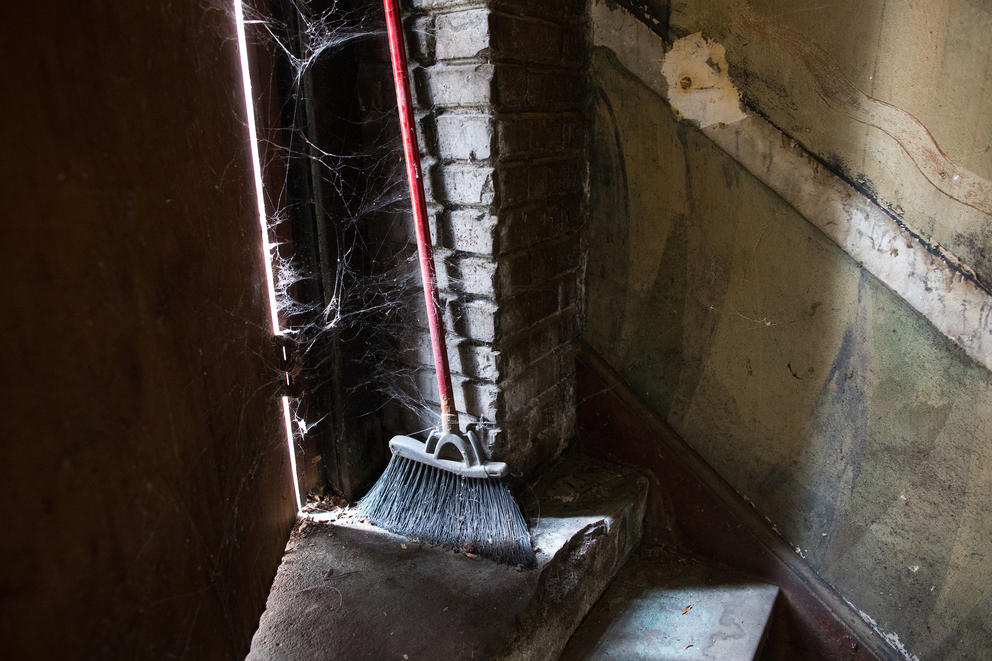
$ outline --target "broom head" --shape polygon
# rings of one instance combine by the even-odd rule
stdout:
[[[426,444],[406,436],[396,436],[390,442],[392,456],[384,472],[375,485],[357,504],[360,514],[373,524],[384,529],[428,543],[472,552],[506,564],[529,567],[535,565],[535,557],[526,523],[510,491],[501,479],[507,469],[504,463],[482,461],[483,454],[476,433],[470,429],[466,435],[433,432]]]

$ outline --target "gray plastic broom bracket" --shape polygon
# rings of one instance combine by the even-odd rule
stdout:
[[[509,468],[502,462],[491,462],[481,460],[485,455],[475,430],[470,430],[464,435],[456,433],[441,434],[438,430],[433,430],[425,444],[409,436],[394,436],[388,444],[393,454],[451,472],[464,477],[481,478],[496,478],[503,477]],[[460,460],[440,457],[453,454],[460,456]]]

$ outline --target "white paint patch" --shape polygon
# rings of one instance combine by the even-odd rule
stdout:
[[[908,661],[920,661],[918,656],[909,652],[899,638],[897,634],[883,631],[874,619],[866,613],[858,609],[848,600],[844,599],[845,603],[858,613],[862,620],[870,626],[874,632],[885,640]]]
[[[651,88],[664,97],[682,117],[703,127],[740,121],[748,116],[741,108],[739,91],[735,88],[729,77],[724,47],[719,43],[706,39],[699,33],[677,40],[667,54],[662,40],[646,26],[617,5],[610,5],[602,1],[594,1],[589,9],[593,44],[610,48],[624,66]]]
[[[668,83],[667,97],[670,104],[680,116],[697,124],[702,128],[723,124],[731,124],[747,118],[740,106],[740,93],[734,86],[729,77],[724,46],[703,37],[701,33],[696,33],[676,41],[663,60],[662,71]]]

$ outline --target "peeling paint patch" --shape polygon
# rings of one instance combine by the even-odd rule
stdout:
[[[667,97],[670,104],[682,118],[692,121],[702,128],[722,124],[731,124],[747,118],[740,106],[740,94],[730,80],[724,46],[716,42],[705,38],[698,32],[673,42],[672,48],[663,59],[662,72],[667,82]]]
[[[858,609],[849,600],[844,599],[845,603],[858,613],[862,620],[871,627],[873,631],[885,640],[901,655],[908,661],[920,661],[918,656],[909,652],[899,638],[898,634],[883,631],[874,619],[866,613]]]
[[[623,66],[633,73],[654,91],[667,100],[682,117],[703,127],[734,123],[748,117],[741,107],[740,94],[730,79],[724,46],[697,33],[675,41],[670,51],[666,53],[664,42],[650,29],[615,3],[595,1],[590,6],[590,20],[593,44],[606,47],[613,51]]]

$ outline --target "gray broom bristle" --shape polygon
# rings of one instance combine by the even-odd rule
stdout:
[[[358,512],[372,524],[395,533],[413,538],[429,544],[461,549],[512,565],[534,566],[536,560],[526,523],[514,498],[502,480],[491,478],[468,478],[394,454],[382,475],[372,488],[357,504]]]

